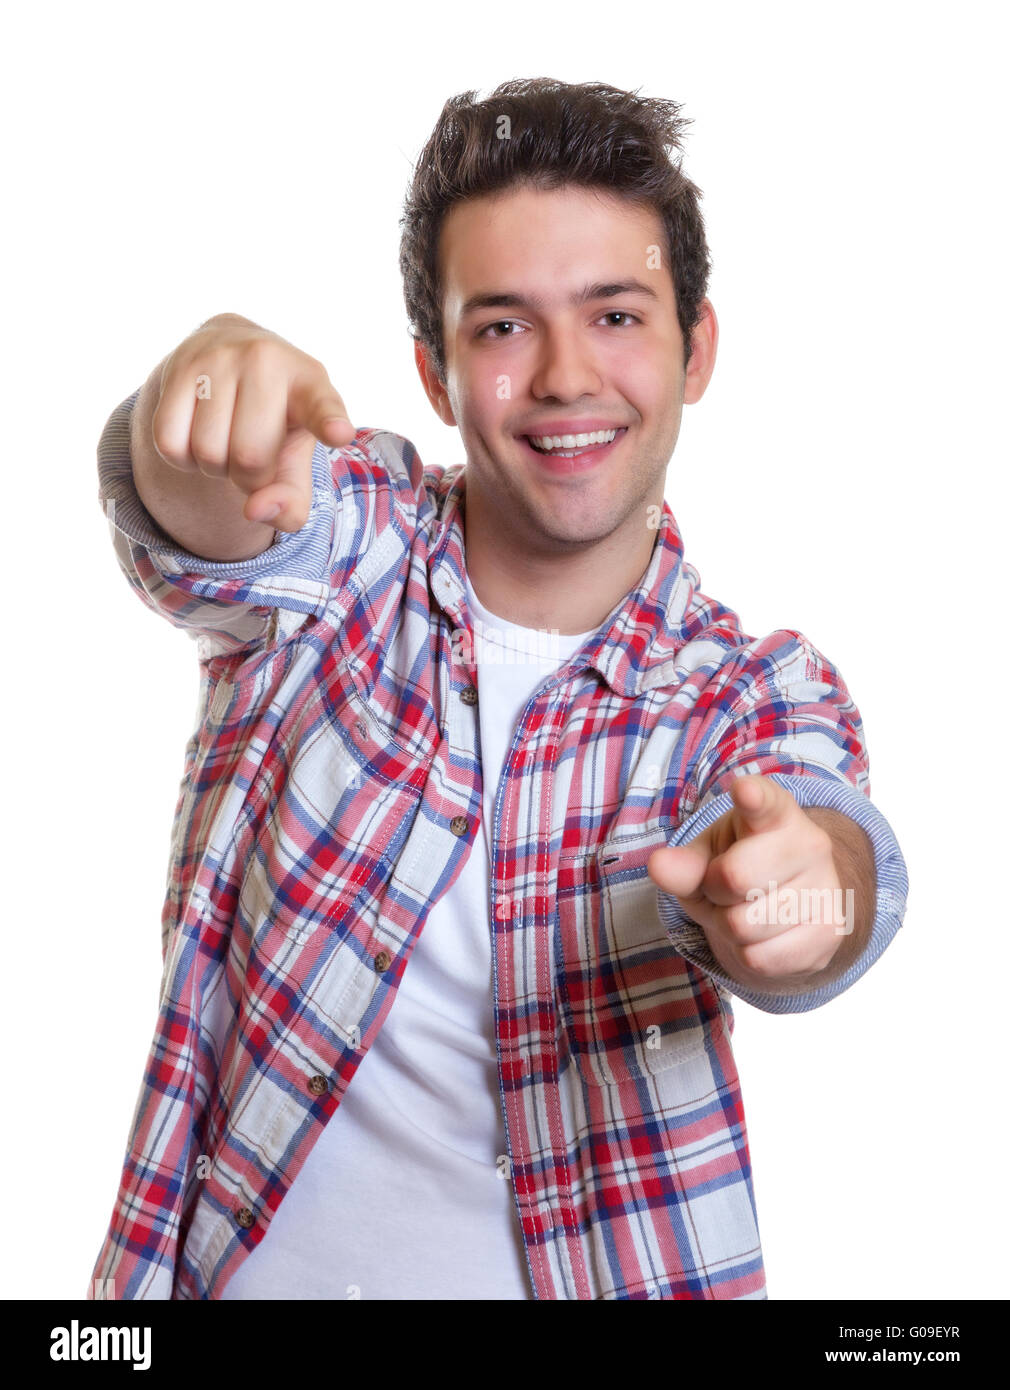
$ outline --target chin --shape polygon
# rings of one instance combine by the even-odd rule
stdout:
[[[574,549],[601,542],[611,535],[617,528],[612,514],[604,518],[586,518],[578,523],[565,523],[554,517],[536,517],[535,522],[535,530],[544,540],[560,548]]]

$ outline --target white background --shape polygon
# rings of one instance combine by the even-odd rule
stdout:
[[[148,611],[120,576],[97,495],[96,442],[109,413],[197,323],[227,309],[268,325],[324,361],[356,424],[397,430],[432,464],[461,461],[460,438],[433,415],[414,371],[397,265],[398,217],[413,162],[448,96],[522,75],[599,81],[681,101],[691,119],[684,167],[703,191],[721,336],[716,372],[703,401],[686,410],[667,491],[704,590],[738,610],[748,633],[798,627],[840,668],[866,722],[874,800],[899,835],[913,885],[905,925],[882,959],[842,998],[806,1016],[775,1017],[738,1003],[736,1036],[770,1298],[1007,1297],[1004,795],[1007,230],[1002,16],[997,4],[642,4],[375,6],[178,3],[53,5],[6,20],[3,71],[4,304],[5,728],[4,1249],[2,1296],[82,1298],[106,1228],[158,1007],[161,908],[171,819],[196,702],[198,666],[192,641]]]

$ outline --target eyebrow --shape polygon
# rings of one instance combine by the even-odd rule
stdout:
[[[632,279],[609,283],[599,282],[586,285],[571,297],[570,302],[574,308],[593,301],[604,300],[629,295],[644,295],[658,301],[657,291],[637,280]],[[476,294],[467,299],[461,310],[461,318],[476,311],[492,308],[525,308],[542,309],[546,301],[540,296],[507,292],[486,292]]]

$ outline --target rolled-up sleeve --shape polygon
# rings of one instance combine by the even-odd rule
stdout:
[[[865,831],[873,851],[876,882],[875,910],[870,938],[864,950],[843,975],[809,992],[784,995],[750,989],[727,975],[710,950],[702,927],[689,918],[676,897],[659,892],[659,916],[671,942],[684,957],[737,997],[769,1013],[795,1013],[817,1008],[851,987],[882,954],[903,922],[909,882],[903,856],[890,824],[870,800],[868,759],[860,716],[839,673],[801,634],[780,631],[732,656],[705,705],[704,726],[693,733],[694,756],[685,801],[690,811],[667,839],[670,846],[687,844],[733,807],[728,787],[734,777],[760,772],[789,791],[801,807],[826,807],[848,816]]]

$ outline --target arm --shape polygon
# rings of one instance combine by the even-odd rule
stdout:
[[[753,776],[735,780],[731,790],[732,808],[687,846],[657,850],[649,864],[651,875],[663,891],[675,895],[691,920],[703,928],[709,948],[723,970],[738,986],[776,996],[802,995],[840,979],[860,957],[870,941],[876,887],[873,849],[865,833],[849,816],[821,807],[801,808],[787,789],[768,778]]]
[[[343,405],[320,364],[275,335],[239,315],[223,314],[210,319],[155,367],[140,393],[131,417],[130,449],[136,490],[150,516],[183,550],[218,561],[241,561],[257,556],[273,542],[275,528],[295,532],[305,523],[311,501],[311,460],[315,441],[348,443],[354,432]]]
[[[142,388],[124,401],[109,418],[98,447],[99,498],[108,518],[119,566],[145,603],[200,641],[204,657],[260,645],[283,614],[287,632],[323,610],[328,602],[339,508],[328,447],[311,432],[341,434],[353,429],[345,417],[329,425],[343,407],[320,366],[288,344],[233,314],[210,320],[157,366]],[[261,519],[269,506],[280,504],[276,528]]]
[[[659,912],[669,937],[680,953],[737,996],[770,1013],[795,1012],[818,1007],[851,986],[882,953],[900,927],[908,889],[907,869],[889,824],[869,799],[868,764],[860,717],[838,672],[798,633],[778,632],[735,652],[715,671],[694,727],[689,727],[669,775],[685,784],[681,805],[687,813],[649,865],[659,891]]]

